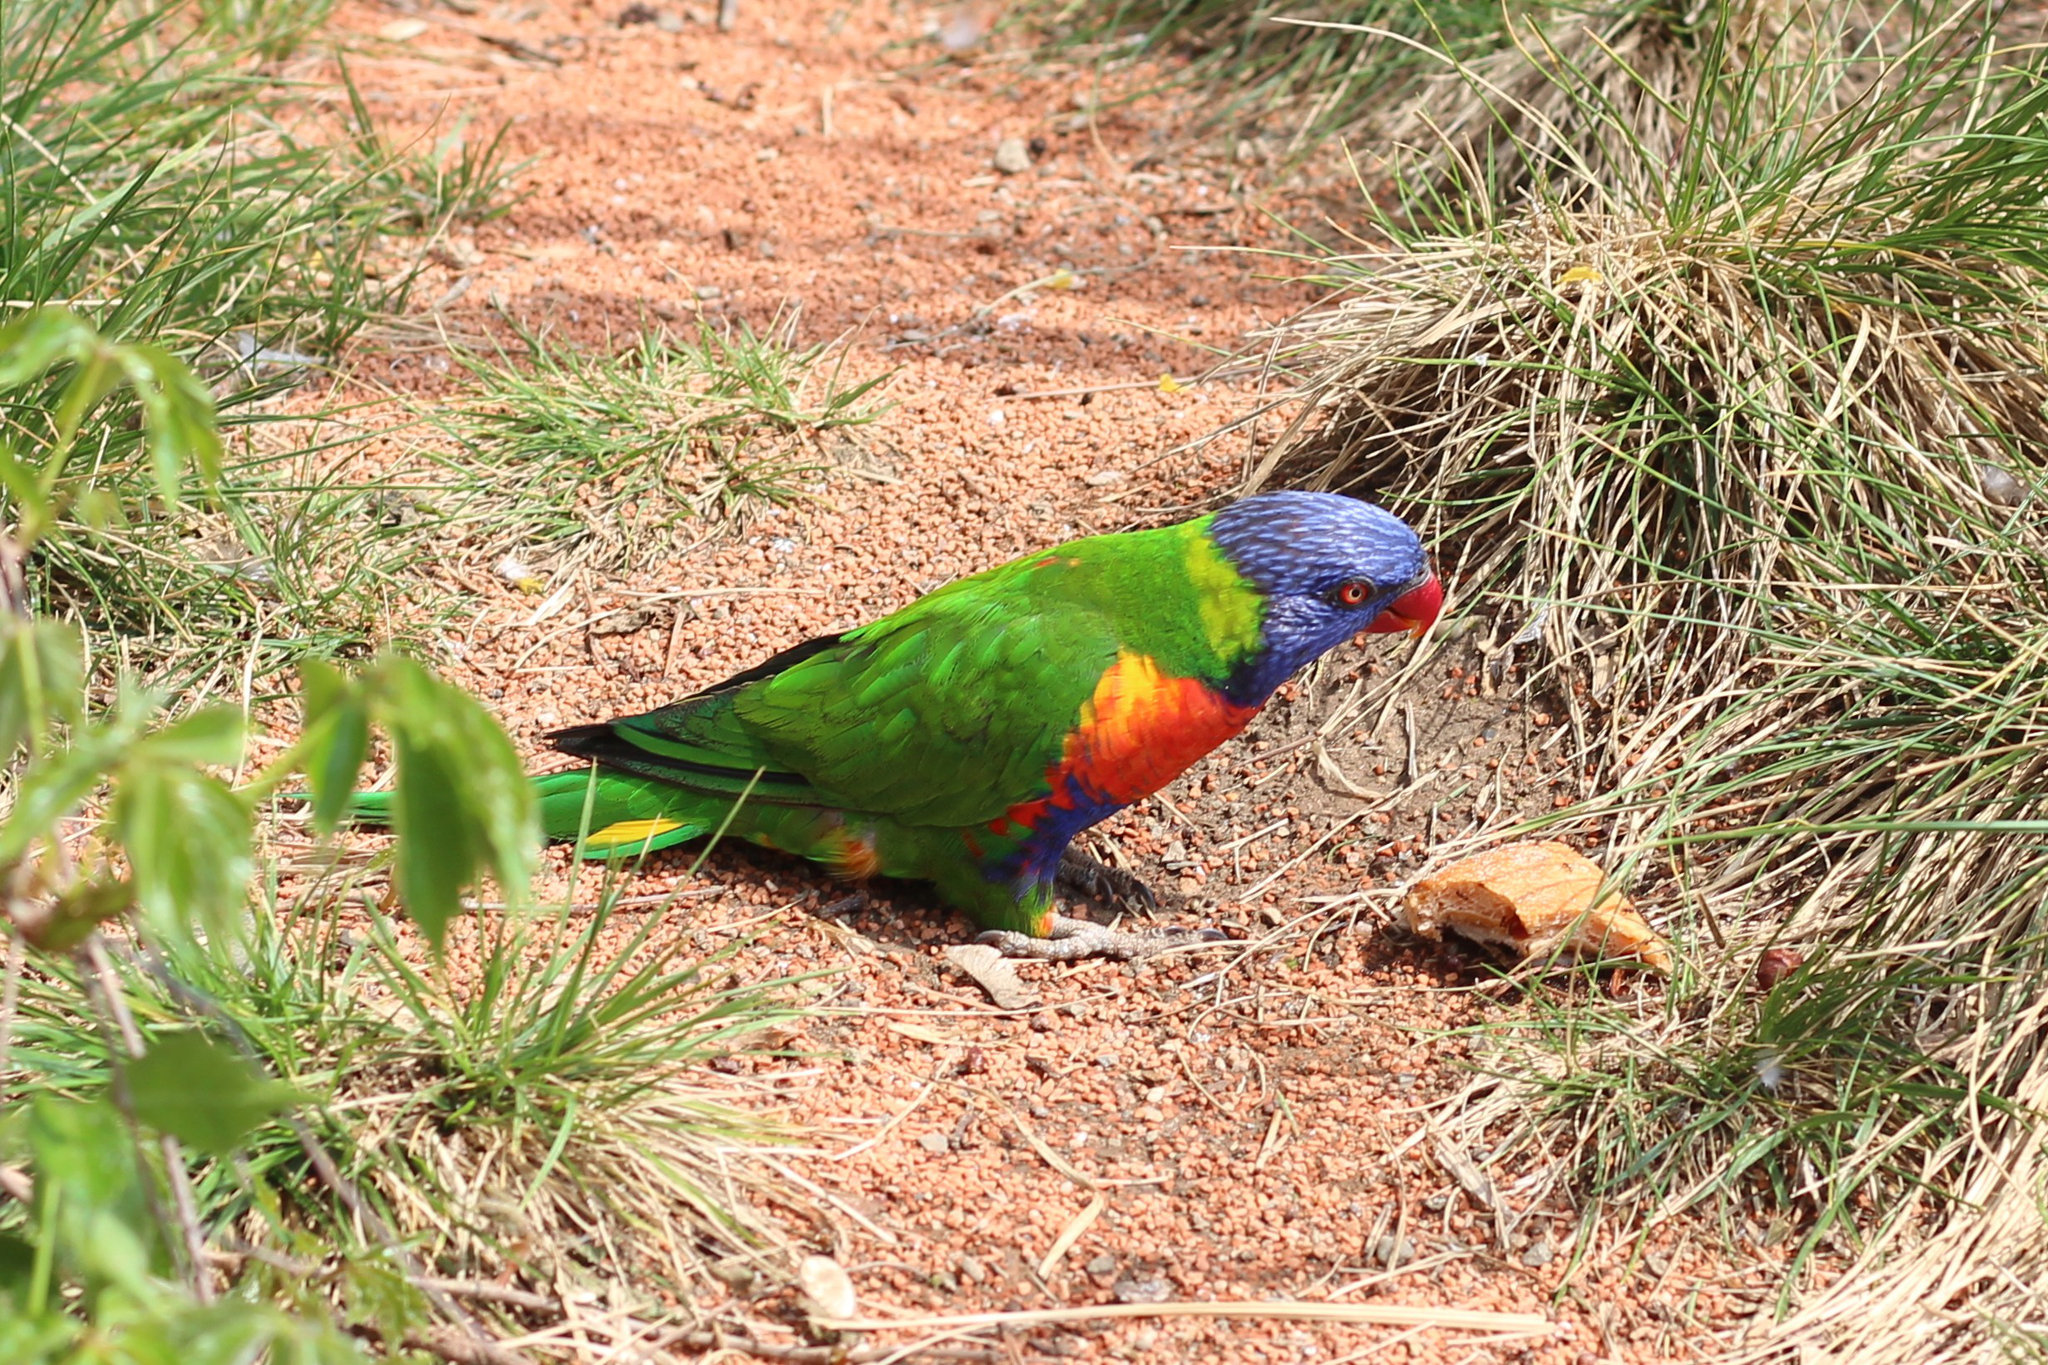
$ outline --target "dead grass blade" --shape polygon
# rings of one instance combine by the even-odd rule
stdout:
[[[1383,1304],[1347,1304],[1235,1300],[1210,1302],[1192,1301],[1149,1304],[1106,1304],[1085,1307],[939,1315],[898,1319],[876,1318],[820,1319],[819,1326],[840,1331],[913,1331],[1107,1321],[1136,1318],[1231,1318],[1328,1322],[1367,1326],[1421,1327],[1485,1333],[1503,1338],[1546,1336],[1555,1332],[1555,1325],[1541,1315]]]

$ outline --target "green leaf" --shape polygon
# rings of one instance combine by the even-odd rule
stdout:
[[[399,771],[392,805],[397,884],[407,910],[438,948],[448,920],[458,912],[461,889],[477,876],[486,858],[483,840],[461,805],[461,770],[444,745],[433,743],[431,737],[393,728]]]
[[[95,532],[103,534],[116,529],[124,529],[130,525],[120,498],[113,490],[102,487],[89,487],[78,492],[72,504],[71,513],[73,519]]]
[[[27,1241],[11,1233],[0,1232],[0,1296],[11,1293],[18,1298],[23,1295],[29,1284],[35,1261],[34,1247]]]
[[[152,430],[152,441],[163,440],[172,455],[190,461],[209,486],[221,478],[223,451],[218,434],[217,413],[212,393],[187,366],[158,345],[137,342],[123,348],[137,392],[153,395],[144,402],[151,412],[163,414],[162,433]]]
[[[12,388],[31,381],[62,361],[78,358],[98,343],[96,333],[83,319],[65,309],[43,307],[0,329],[0,389]]]
[[[55,1201],[56,1250],[60,1263],[101,1284],[111,1283],[133,1291],[145,1290],[154,1249],[162,1249],[147,1232],[154,1225],[141,1184],[133,1137],[109,1098],[77,1101],[41,1096],[31,1106],[27,1132],[35,1176],[38,1221]]]
[[[0,489],[15,502],[13,535],[17,542],[25,547],[33,546],[46,530],[52,515],[51,502],[36,469],[22,461],[9,441],[0,438]]]
[[[360,697],[350,697],[309,724],[304,737],[305,767],[312,796],[313,827],[321,836],[333,832],[347,812],[369,745],[368,710]]]
[[[142,1057],[130,1062],[125,1073],[129,1098],[136,1120],[174,1137],[194,1151],[225,1157],[238,1148],[249,1131],[302,1098],[289,1084],[260,1075],[247,1060],[195,1029],[182,1029],[157,1035]]]
[[[0,468],[0,480],[24,505],[25,539],[33,540],[49,517],[48,493],[61,472],[65,455],[90,412],[125,382],[142,410],[145,441],[157,490],[166,503],[176,504],[181,498],[185,468],[190,465],[209,486],[218,483],[224,462],[213,395],[189,367],[163,348],[149,343],[109,344],[82,318],[62,308],[43,308],[0,330],[0,390],[21,386],[67,360],[76,367],[59,396],[52,417],[54,445],[34,479],[34,495],[16,487],[30,471],[10,454]]]
[[[0,620],[0,759],[10,755],[19,744],[34,742],[54,720],[75,721],[80,714],[83,686],[82,642],[78,629],[69,622],[37,621],[24,624]]]
[[[428,1323],[431,1319],[424,1295],[407,1274],[403,1265],[387,1255],[346,1257],[339,1266],[346,1291],[342,1298],[349,1323],[375,1326],[386,1333]]]
[[[345,814],[369,746],[369,714],[362,688],[334,667],[319,660],[305,660],[299,665],[304,711],[303,762],[313,797],[312,811],[315,830],[322,835],[333,832]]]
[[[61,1361],[68,1365],[79,1358],[74,1352],[79,1338],[88,1329],[73,1317],[56,1309],[46,1308],[42,1313],[33,1315],[12,1310],[13,1305],[0,1305],[11,1310],[0,1314],[0,1359],[23,1362],[27,1365],[44,1365]]]
[[[160,762],[136,761],[124,768],[112,810],[114,830],[130,861],[137,900],[144,912],[164,927],[184,928],[196,915],[212,933],[232,932],[251,872],[250,844],[252,821],[248,806],[221,781],[193,769]]]
[[[509,896],[523,895],[531,877],[539,835],[534,797],[515,750],[497,723],[469,696],[437,679],[411,661],[392,654],[381,661],[371,677],[373,713],[392,737],[398,773],[392,805],[397,886],[410,914],[438,948],[448,919],[458,911],[461,890],[488,869]]]
[[[149,735],[134,747],[131,762],[144,759],[171,764],[207,764],[231,767],[241,760],[243,749],[244,715],[237,707],[216,706],[204,709]]]
[[[350,678],[339,669],[323,660],[308,658],[297,665],[301,686],[302,702],[308,726],[359,690]]]
[[[18,859],[34,839],[51,834],[58,820],[74,809],[102,780],[131,745],[147,714],[147,707],[131,697],[110,720],[74,729],[70,746],[34,760],[17,784],[14,805],[0,824],[0,866]]]
[[[105,759],[113,757],[96,746],[77,744],[32,764],[17,786],[15,801],[5,822],[0,822],[0,865],[10,864],[20,857],[33,839],[50,833],[58,820],[71,811],[102,780]]]
[[[179,501],[184,465],[191,463],[209,484],[218,481],[221,465],[221,448],[216,430],[213,400],[183,365],[161,348],[145,344],[132,344],[118,348],[118,356],[129,383],[143,409],[150,456],[159,492],[168,504]]]
[[[123,377],[115,356],[108,348],[94,346],[78,357],[78,369],[65,387],[54,415],[56,450],[61,453],[70,447],[87,413],[119,385]]]

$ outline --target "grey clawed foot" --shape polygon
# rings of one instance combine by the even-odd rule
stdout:
[[[866,908],[870,899],[868,893],[862,889],[856,889],[850,894],[835,900],[821,907],[814,913],[821,919],[838,919]]]
[[[1122,961],[1134,960],[1185,944],[1226,941],[1226,936],[1215,929],[1166,928],[1139,933],[1116,930],[1084,920],[1055,915],[1049,937],[1039,938],[1015,931],[999,930],[980,933],[975,941],[994,946],[1007,957],[1063,962],[1099,957]]]
[[[1158,896],[1145,882],[1130,872],[1110,866],[1069,846],[1054,877],[1056,887],[1070,895],[1096,900],[1105,904],[1154,911],[1160,906]]]

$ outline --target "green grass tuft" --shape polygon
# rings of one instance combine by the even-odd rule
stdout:
[[[887,376],[842,385],[838,369],[823,370],[824,345],[797,348],[792,316],[757,335],[743,322],[698,322],[690,335],[652,330],[613,355],[583,351],[539,333],[520,332],[524,355],[457,353],[471,379],[469,396],[441,422],[458,447],[442,459],[451,489],[442,497],[469,539],[493,554],[538,545],[590,542],[599,561],[623,562],[650,536],[662,536],[689,518],[739,515],[753,505],[785,503],[801,496],[800,483],[819,468],[812,439],[819,432],[869,422],[878,411],[869,399]]]
[[[88,622],[96,661],[123,659],[169,685],[203,690],[231,676],[267,674],[296,656],[350,650],[376,637],[397,577],[417,546],[376,516],[377,490],[339,487],[321,472],[317,437],[293,449],[277,408],[290,389],[323,377],[362,322],[403,299],[405,273],[373,281],[366,263],[383,238],[404,226],[399,201],[349,162],[347,147],[302,142],[286,125],[292,97],[263,76],[262,61],[304,9],[269,5],[137,9],[105,0],[61,0],[0,8],[0,178],[8,197],[0,222],[0,309],[14,316],[47,302],[67,303],[113,340],[144,338],[195,366],[219,400],[229,455],[209,503],[170,507],[150,498],[150,463],[131,398],[118,394],[100,409],[53,491],[59,519],[28,568],[38,608]],[[30,450],[51,444],[50,397],[63,375],[0,393],[0,419],[17,446]]]
[[[426,967],[417,941],[374,912],[347,909],[338,888],[259,908],[242,940],[173,940],[120,961],[132,1007],[148,1036],[200,1024],[310,1101],[251,1134],[234,1160],[195,1163],[197,1215],[213,1240],[279,1261],[310,1255],[333,1265],[313,1288],[347,1314],[384,1313],[390,1296],[431,1318],[422,1290],[387,1263],[377,1232],[311,1163],[295,1122],[333,1159],[340,1178],[429,1275],[465,1282],[514,1280],[551,1298],[558,1284],[584,1283],[609,1296],[611,1308],[660,1321],[662,1288],[687,1302],[713,1260],[772,1252],[781,1236],[761,1208],[801,1204],[747,1156],[748,1149],[789,1144],[796,1135],[762,1109],[772,1086],[749,1078],[777,1061],[768,1030],[789,1017],[777,981],[744,988],[728,983],[722,953],[693,961],[672,910],[616,915],[616,891],[605,891],[590,913],[477,918],[452,930],[452,960]],[[107,1081],[100,1040],[81,1030],[74,984],[33,975],[22,978],[6,1103],[95,1094]]]
[[[391,205],[400,223],[415,233],[432,240],[456,223],[472,225],[500,218],[528,196],[514,185],[533,160],[507,162],[504,145],[512,121],[502,121],[488,138],[476,136],[466,114],[432,140],[395,150],[380,132],[358,88],[343,67],[343,78],[350,102],[352,155],[364,172],[367,186],[379,201]]]

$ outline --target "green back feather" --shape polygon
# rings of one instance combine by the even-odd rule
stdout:
[[[1160,530],[1081,539],[952,583],[768,676],[614,723],[612,733],[628,747],[603,762],[709,795],[733,795],[762,771],[755,799],[868,811],[918,825],[962,826],[984,822],[1038,793],[1081,709],[1121,651],[1151,655],[1167,674],[1219,682],[1257,645],[1262,600],[1208,540],[1204,518]]]

